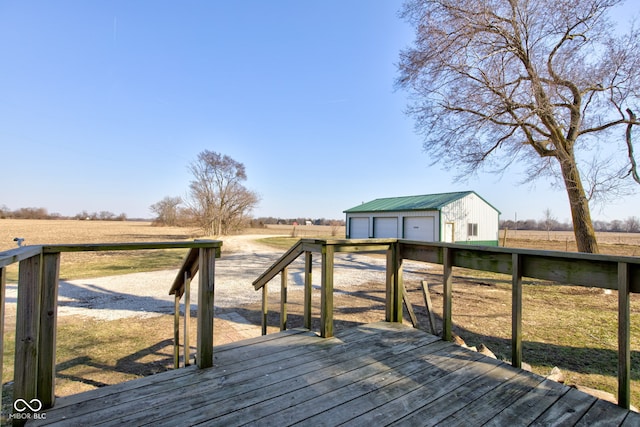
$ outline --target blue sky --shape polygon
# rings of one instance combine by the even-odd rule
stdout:
[[[467,190],[474,190],[503,212],[502,219],[541,218],[548,207],[559,220],[570,219],[567,198],[562,190],[552,190],[545,180],[522,186],[517,166],[502,176],[482,174],[467,182],[454,183],[453,174],[429,165],[431,161],[414,129],[413,120],[404,114],[409,94],[394,89],[399,51],[412,42],[412,29],[396,15],[403,2],[387,0],[311,1],[3,1],[0,5],[0,95],[0,138],[4,161],[0,204],[11,208],[42,207],[69,216],[82,211],[108,211],[133,217],[152,217],[149,206],[167,196],[185,196],[191,177],[187,166],[205,149],[229,155],[246,166],[248,179],[244,184],[262,197],[254,216],[343,218],[343,210],[376,198]],[[637,195],[593,212],[594,219],[621,219],[640,214],[640,199]],[[628,2],[635,14],[640,6]]]

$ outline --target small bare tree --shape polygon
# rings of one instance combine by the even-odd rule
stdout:
[[[557,223],[557,219],[549,208],[548,208],[543,211],[543,223],[544,227],[547,232],[547,237],[549,241],[550,239],[550,231],[555,227]]]
[[[228,156],[211,151],[205,150],[198,155],[198,159],[189,166],[194,178],[191,182],[188,202],[189,208],[194,218],[207,235],[225,235],[240,228],[248,218],[248,214],[256,207],[259,200],[258,195],[244,187],[241,183],[247,179],[244,165]]]
[[[399,85],[410,90],[416,99],[409,111],[415,117],[417,129],[424,137],[424,148],[435,160],[457,170],[460,178],[484,168],[502,171],[513,162],[525,165],[525,181],[551,174],[567,191],[578,249],[583,252],[599,252],[591,217],[589,201],[600,192],[609,192],[629,176],[639,182],[631,137],[631,128],[638,123],[633,111],[638,109],[640,85],[640,34],[634,27],[621,36],[607,18],[607,12],[622,0],[408,0],[402,14],[416,29],[415,45],[401,53]],[[591,188],[585,189],[582,176],[590,163],[589,157],[601,157],[603,151],[614,151],[618,159],[606,162],[608,177],[601,162],[596,162],[598,170],[591,181]]]
[[[150,210],[157,215],[155,222],[156,224],[170,226],[174,226],[178,225],[179,207],[182,203],[182,197],[173,197],[167,196],[160,201],[150,206]]]

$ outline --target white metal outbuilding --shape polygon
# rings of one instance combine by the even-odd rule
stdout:
[[[346,215],[346,238],[400,238],[421,241],[438,241],[497,246],[498,238],[499,211],[473,191],[458,192],[376,199],[344,211]]]

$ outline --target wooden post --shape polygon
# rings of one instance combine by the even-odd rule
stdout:
[[[428,315],[431,331],[432,334],[435,335],[437,334],[436,327],[435,318],[433,310],[433,307],[430,296],[427,281],[421,281],[422,286],[423,296]]]
[[[262,287],[262,334],[263,336],[267,334],[267,327],[268,305],[268,292],[267,283],[265,283]]]
[[[288,268],[286,267],[281,270],[281,287],[280,310],[280,330],[283,331],[287,329],[287,284]]]
[[[199,253],[199,280],[198,313],[197,347],[196,360],[199,368],[207,368],[213,366],[213,328],[214,314],[215,260],[216,248],[200,248]]]
[[[304,328],[311,330],[312,318],[312,252],[306,250],[305,255],[305,264],[304,287]]]
[[[387,322],[393,322],[402,323],[402,290],[403,286],[402,279],[402,260],[399,256],[399,248],[397,242],[392,244],[387,252],[387,258],[386,269],[387,273],[386,294],[386,313],[385,317]]]
[[[19,261],[18,299],[16,313],[16,325],[14,371],[14,385],[13,400],[22,399],[28,402],[37,397],[38,359],[38,350],[41,302],[41,285],[42,281],[40,276],[41,264],[41,254]]]
[[[184,284],[185,288],[184,297],[184,335],[183,344],[184,366],[190,366],[190,361],[191,357],[190,350],[190,328],[191,318],[190,295],[191,279],[189,271],[185,271],[184,276]]]
[[[452,341],[453,337],[452,336],[452,262],[453,250],[448,247],[444,247],[443,250],[443,339],[447,341]]]
[[[174,369],[179,369],[179,351],[180,341],[179,337],[180,321],[180,297],[177,291],[174,296],[174,352],[173,356],[174,360]]]
[[[411,303],[409,299],[408,293],[404,287],[403,286],[402,295],[403,299],[413,327],[415,328],[419,328],[419,323],[416,316]]]
[[[333,336],[333,287],[334,255],[335,250],[333,246],[325,244],[322,245],[321,276],[321,318],[320,333],[322,338],[328,338]]]
[[[521,258],[518,253],[513,253],[512,256],[512,341],[511,345],[512,355],[512,367],[521,368],[522,364],[522,271]]]
[[[6,288],[6,270],[3,266],[0,269],[0,372],[5,372],[3,371],[4,339],[4,330],[5,310]],[[2,402],[2,385],[0,380],[0,402]]]
[[[57,308],[59,281],[60,253],[47,253],[42,256],[43,269],[42,274],[41,297],[41,310],[39,331],[38,370],[38,378],[37,395],[44,408],[51,408],[55,402],[56,348],[57,314]]]
[[[629,264],[624,262],[619,262],[618,265],[618,363],[618,405],[626,409],[630,409],[630,384],[631,376],[630,369],[631,365],[630,324],[630,300],[629,296],[630,290],[630,273]]]

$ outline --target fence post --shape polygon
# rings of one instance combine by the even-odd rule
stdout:
[[[37,397],[38,359],[38,350],[41,302],[41,254],[23,260],[19,262],[18,296],[16,318],[16,325],[14,371],[14,390],[13,397],[14,401],[20,398],[28,402]]]
[[[513,253],[512,256],[512,341],[511,345],[512,355],[512,366],[519,368],[522,366],[522,273],[521,258],[518,253]]]
[[[618,275],[617,279],[618,283],[618,405],[626,409],[630,409],[630,385],[631,375],[630,371],[631,361],[630,355],[631,351],[630,344],[630,301],[629,297],[630,289],[630,273],[629,264],[624,262],[618,262]]]
[[[42,259],[43,266],[42,271],[42,295],[39,337],[39,341],[38,384],[37,389],[38,399],[42,402],[44,408],[49,408],[53,406],[55,402],[55,380],[56,352],[57,308],[59,281],[60,253],[47,253],[43,254]]]
[[[216,248],[200,248],[199,253],[199,265],[198,316],[197,321],[198,325],[197,336],[197,364],[199,368],[207,368],[213,366],[213,326],[214,312],[215,262]]]
[[[335,250],[333,246],[325,243],[322,245],[321,288],[321,325],[320,327],[321,337],[328,338],[333,336],[333,287],[334,255]]]
[[[443,250],[443,339],[447,341],[452,341],[452,262],[453,250],[448,247],[444,247]]]
[[[306,250],[305,255],[305,264],[304,287],[304,328],[311,330],[312,318],[311,308],[312,306],[312,252]]]

